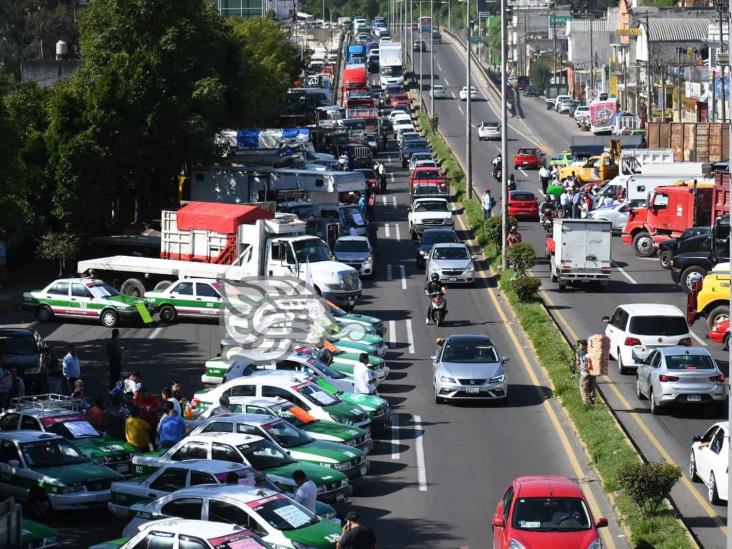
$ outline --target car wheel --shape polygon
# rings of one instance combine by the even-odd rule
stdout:
[[[662,412],[662,407],[656,403],[655,397],[654,396],[652,388],[648,394],[648,398],[650,402],[650,411],[652,415],[660,415]]]
[[[688,476],[692,482],[698,482],[701,480],[697,472],[695,455],[692,449],[690,453],[688,468]]]
[[[51,515],[53,510],[47,494],[41,490],[36,490],[31,493],[28,500],[28,506],[30,511],[35,518],[42,520],[48,519]]]
[[[716,481],[714,473],[710,473],[710,477],[708,485],[708,498],[709,502],[715,505],[720,504],[720,501],[716,485]]]
[[[671,269],[672,253],[666,250],[659,254],[659,258],[662,268],[667,269]]]
[[[642,393],[640,385],[640,376],[637,375],[636,380],[636,396],[637,396],[639,400],[645,400],[646,396]]]
[[[177,311],[173,306],[165,304],[161,308],[159,314],[161,320],[167,322],[174,322],[177,316]]]
[[[726,303],[725,305],[720,305],[714,308],[707,316],[707,327],[708,331],[712,331],[717,323],[724,321],[729,320],[729,307]]]
[[[702,278],[707,274],[707,270],[702,267],[694,265],[686,268],[682,272],[679,280],[683,291],[688,294],[691,289],[693,282],[698,276]]]
[[[49,306],[45,305],[41,305],[36,311],[36,317],[39,322],[44,323],[51,321],[53,318],[53,312]]]
[[[619,349],[617,352],[617,357],[618,371],[620,375],[624,375],[628,372],[627,368],[623,365],[622,354],[621,356]]]
[[[110,309],[106,309],[102,311],[100,317],[100,321],[102,325],[108,328],[114,328],[118,323],[118,314],[114,310]]]
[[[654,253],[653,241],[649,233],[642,231],[637,233],[633,239],[632,244],[636,254],[642,257],[651,257]]]

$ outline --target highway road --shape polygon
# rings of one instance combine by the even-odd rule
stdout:
[[[378,197],[379,251],[376,275],[366,283],[363,299],[356,310],[383,318],[387,322],[390,350],[386,358],[393,372],[379,390],[391,403],[398,417],[393,427],[375,432],[376,444],[371,456],[372,466],[369,475],[355,486],[355,497],[338,509],[343,513],[352,508],[360,512],[365,523],[374,526],[382,547],[486,548],[491,542],[490,522],[496,503],[512,479],[520,475],[557,474],[579,480],[596,514],[608,516],[611,526],[603,532],[605,546],[614,549],[628,546],[560,406],[551,396],[549,385],[505,304],[486,278],[474,287],[449,289],[449,313],[445,327],[424,326],[424,273],[415,269],[415,245],[410,241],[406,224],[407,188],[405,173],[389,154],[384,154],[390,176],[388,192]],[[502,355],[509,357],[510,397],[507,405],[436,406],[431,385],[431,361],[436,337],[459,332],[490,334]],[[199,387],[204,360],[217,352],[223,331],[216,323],[181,322],[173,325],[158,323],[150,327],[123,326],[120,336],[127,356],[123,371],[142,370],[145,385],[156,392],[176,378],[189,396]],[[90,396],[101,393],[107,378],[103,344],[110,331],[92,323],[49,323],[37,327],[46,340],[59,346],[73,341],[79,347],[83,374]],[[65,547],[79,547],[119,536],[122,527],[102,511],[95,513],[71,513],[55,517],[50,524],[57,529]],[[9,310],[0,311],[0,324],[33,323],[29,315]]]
[[[614,270],[609,286],[599,291],[571,290],[559,292],[556,284],[550,281],[547,261],[541,260],[533,272],[541,278],[545,301],[565,334],[573,341],[602,330],[601,316],[611,313],[617,305],[624,303],[668,303],[685,310],[685,294],[673,285],[669,272],[662,270],[656,258],[638,258],[617,237],[613,243]],[[610,375],[599,383],[602,393],[635,444],[649,461],[669,461],[686,469],[690,444],[693,436],[704,432],[713,423],[722,419],[698,410],[672,410],[661,416],[651,416],[647,402],[639,401],[635,395],[635,375],[619,375],[612,362]],[[435,45],[435,82],[443,84],[447,90],[447,98],[435,101],[435,111],[439,118],[439,130],[465,166],[465,102],[456,99],[459,90],[466,84],[465,49],[444,33],[445,44]],[[508,150],[509,173],[513,172],[512,159],[519,146],[540,146],[547,153],[555,154],[568,149],[571,135],[582,133],[568,116],[545,110],[543,99],[522,97],[523,119],[509,119]],[[727,506],[713,506],[706,501],[706,488],[701,484],[692,484],[686,475],[673,491],[673,500],[698,541],[705,547],[725,547]],[[476,126],[482,121],[499,121],[500,99],[493,88],[488,87],[476,68],[473,73],[473,85],[479,90],[479,99],[472,104],[473,137],[472,142],[473,178],[475,188],[480,194],[487,186],[500,198],[500,186],[492,179],[490,163],[500,149],[500,142],[480,142]],[[533,244],[539,257],[544,258],[545,233],[536,222],[520,222],[524,242]],[[701,321],[694,326],[695,344],[709,347],[726,375],[729,370],[727,355],[721,347],[705,340],[705,323]],[[541,192],[536,171],[514,171],[519,188]],[[429,107],[429,53],[425,51],[423,61],[423,86],[425,102]],[[419,54],[415,54],[415,65],[419,68]]]

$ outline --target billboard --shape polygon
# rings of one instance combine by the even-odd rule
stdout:
[[[617,99],[613,97],[603,100],[596,100],[591,102],[589,107],[590,115],[591,130],[593,134],[608,133],[612,131],[613,116],[617,111]]]

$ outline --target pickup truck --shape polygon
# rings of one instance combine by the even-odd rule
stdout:
[[[415,184],[424,183],[442,185],[447,187],[448,183],[448,179],[438,168],[428,167],[416,167],[410,174],[409,178],[410,182],[410,190]]]
[[[426,228],[443,227],[453,228],[454,224],[453,211],[450,207],[449,201],[444,198],[420,198],[415,200],[409,209],[408,219],[410,234],[413,239],[417,239]]]

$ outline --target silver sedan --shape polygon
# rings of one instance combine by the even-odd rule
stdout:
[[[650,399],[651,414],[659,414],[663,408],[672,404],[721,406],[725,402],[728,393],[726,379],[709,352],[701,347],[671,346],[656,349],[638,366],[636,385],[637,396],[641,399]]]
[[[636,200],[632,200],[606,207],[600,207],[588,213],[588,217],[595,220],[611,221],[613,231],[622,231],[628,219],[631,210],[643,206],[644,201]]]
[[[465,244],[461,243],[442,243],[434,245],[426,259],[426,280],[430,281],[432,274],[438,273],[441,283],[446,284],[456,283],[471,284],[475,281],[475,267],[472,255]]]

